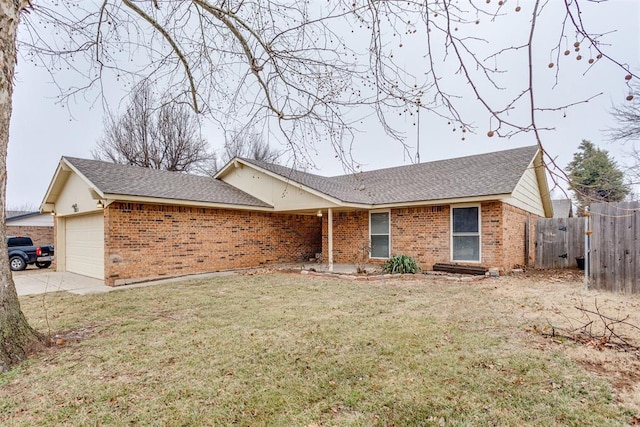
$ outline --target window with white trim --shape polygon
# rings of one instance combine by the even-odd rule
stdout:
[[[465,207],[453,207],[451,211],[452,247],[452,261],[461,261],[480,262],[480,247],[481,243],[480,238],[480,206],[469,206]]]
[[[390,254],[390,216],[388,211],[386,212],[370,212],[370,242],[371,246],[370,253],[370,258],[389,258]]]

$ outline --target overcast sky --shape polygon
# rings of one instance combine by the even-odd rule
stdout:
[[[92,99],[77,98],[67,109],[57,105],[54,98],[60,93],[46,70],[34,67],[26,61],[19,62],[17,68],[8,154],[8,174],[7,205],[9,209],[27,205],[37,208],[42,200],[61,156],[91,158],[90,152],[102,133],[102,104]],[[610,65],[595,67],[583,76],[584,64],[565,66],[559,87],[553,88],[551,76],[541,77],[542,82],[537,89],[545,105],[570,103],[600,92],[605,93],[590,102],[552,115],[545,115],[542,125],[556,128],[543,134],[543,141],[548,151],[557,157],[558,163],[564,167],[571,159],[582,139],[587,139],[610,152],[619,163],[625,163],[627,147],[606,142],[602,131],[614,124],[608,112],[613,103],[622,103],[628,91],[624,83],[624,73]],[[471,109],[468,113],[479,128],[475,135],[467,134],[464,141],[443,122],[425,113],[420,115],[420,157],[422,162],[500,150],[536,144],[532,135],[522,135],[509,139],[487,138],[486,114]],[[604,48],[611,56],[627,64],[637,73],[640,69],[640,2],[635,0],[611,0],[606,3],[585,3],[583,17],[586,27],[597,31],[616,30],[605,38],[609,45]],[[392,141],[373,125],[367,125],[357,136],[353,149],[356,160],[364,164],[363,170],[368,170],[407,164],[410,160],[398,144]],[[320,148],[315,160],[318,170],[313,172],[325,175],[343,174],[343,169],[330,150]],[[416,152],[417,128],[410,120],[397,123],[406,129],[407,143],[413,145],[412,154]],[[222,146],[221,135],[212,127],[207,127],[206,137],[213,147]],[[521,63],[506,65],[510,72],[521,74],[526,72]],[[493,27],[490,31],[496,31],[509,38],[515,37],[513,28],[502,29]],[[113,88],[106,96],[116,99],[122,98],[122,88]],[[519,4],[525,9],[532,2],[520,0]],[[546,31],[539,31],[537,37],[543,39]],[[550,56],[548,52],[539,52],[543,58]],[[540,25],[554,25],[551,21]],[[538,40],[541,46],[546,40]],[[560,0],[551,1],[560,5]]]

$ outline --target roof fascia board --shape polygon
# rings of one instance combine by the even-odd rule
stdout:
[[[271,177],[279,180],[288,185],[293,185],[294,182],[296,187],[341,207],[344,206],[348,206],[343,201],[319,191],[293,180],[250,163],[238,158],[235,158],[230,162],[213,177],[219,179],[232,167],[236,168],[238,164],[252,168]]]
[[[546,174],[546,168],[543,159],[543,153],[539,148],[536,155],[532,161],[541,195],[543,206],[544,211],[547,218],[553,217],[553,209],[551,201],[551,196],[549,191],[548,182]]]
[[[502,194],[496,194],[492,195],[446,199],[441,199],[424,201],[397,203],[381,204],[371,205],[370,209],[378,209],[401,208],[420,206],[447,205],[465,203],[472,203],[494,201],[501,201],[512,195],[509,193]]]
[[[67,176],[71,173],[75,173],[79,177],[86,183],[91,192],[97,194],[100,198],[104,198],[104,194],[87,178],[63,157],[62,157],[46,192],[39,209],[41,213],[51,212],[53,208],[52,207],[56,202],[51,200],[52,193],[57,186],[59,181],[63,176]]]
[[[51,203],[45,203],[43,202],[40,207],[40,212],[43,213],[50,213],[54,211],[55,207],[55,205]]]
[[[233,167],[235,168],[238,164],[238,160],[240,160],[236,157],[234,157],[213,176],[214,179],[221,179],[222,176],[226,175],[229,170],[232,166]],[[241,162],[244,163],[246,162]]]
[[[145,203],[194,206],[199,207],[260,211],[271,212],[290,212],[292,209],[280,210],[276,210],[272,207],[264,207],[244,205],[222,204],[184,200],[155,198],[151,197],[137,196],[114,194],[105,194],[106,203],[118,202],[131,203]],[[369,210],[378,209],[401,208],[417,206],[423,206],[466,203],[474,203],[486,201],[504,200],[512,195],[509,193],[494,195],[446,199],[412,202],[381,204],[366,204],[344,203],[337,208],[345,208]],[[306,210],[303,207],[299,210]]]
[[[59,162],[53,177],[49,184],[48,188],[40,205],[39,211],[42,213],[46,213],[51,212],[48,207],[48,206],[53,204],[48,200],[57,183],[63,173],[67,174],[71,170],[63,162],[63,157]]]
[[[94,193],[97,195],[101,198],[104,198],[104,193],[91,181],[85,176],[74,166],[65,159],[61,159],[64,161],[66,165],[84,181],[92,192],[92,196]]]
[[[224,209],[247,210],[274,212],[273,207],[268,207],[244,205],[227,204],[195,201],[175,199],[168,199],[142,196],[138,196],[115,194],[107,194],[104,194],[105,207],[114,202],[133,203],[149,203],[154,204],[177,205]]]
[[[404,202],[398,203],[376,204],[367,204],[343,203],[338,207],[342,208],[360,209],[369,210],[384,209],[403,208],[419,206],[425,206],[444,205],[466,203],[473,203],[495,201],[503,201],[512,195],[509,193],[505,193],[503,194],[498,194],[482,196],[456,198],[450,199],[441,199],[421,201]]]

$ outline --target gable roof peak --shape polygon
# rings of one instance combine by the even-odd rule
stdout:
[[[61,160],[86,179],[100,194],[111,195],[124,199],[128,196],[145,197],[174,200],[180,200],[204,203],[258,207],[271,207],[270,205],[254,197],[227,183],[209,176],[195,175],[186,173],[148,168],[132,165],[126,165],[94,160],[63,156]]]

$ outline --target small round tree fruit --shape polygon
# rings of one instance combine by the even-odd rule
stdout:
[[[565,56],[567,56],[571,53],[570,52],[569,50],[565,50],[564,53]]]
[[[602,54],[599,53],[596,57],[596,59],[601,59],[602,58]]]
[[[492,137],[494,136],[494,132],[493,131],[489,131],[487,134],[488,137]]]
[[[627,74],[625,77],[625,81],[626,79],[627,81],[632,79],[632,75],[631,74]]]
[[[578,47],[580,46],[580,43],[577,41],[572,45],[577,48]]]
[[[520,12],[521,11],[521,7],[519,6],[518,5],[515,9],[516,12]]]
[[[629,94],[626,98],[627,101],[630,101],[634,99],[634,96],[631,94]]]
[[[548,65],[549,68],[553,68],[554,67],[554,63],[552,62],[551,61]]]
[[[576,60],[581,60],[582,58],[582,56],[581,55],[577,55],[576,58]]]
[[[592,58],[590,58],[588,61],[589,64],[592,64],[596,61]]]

